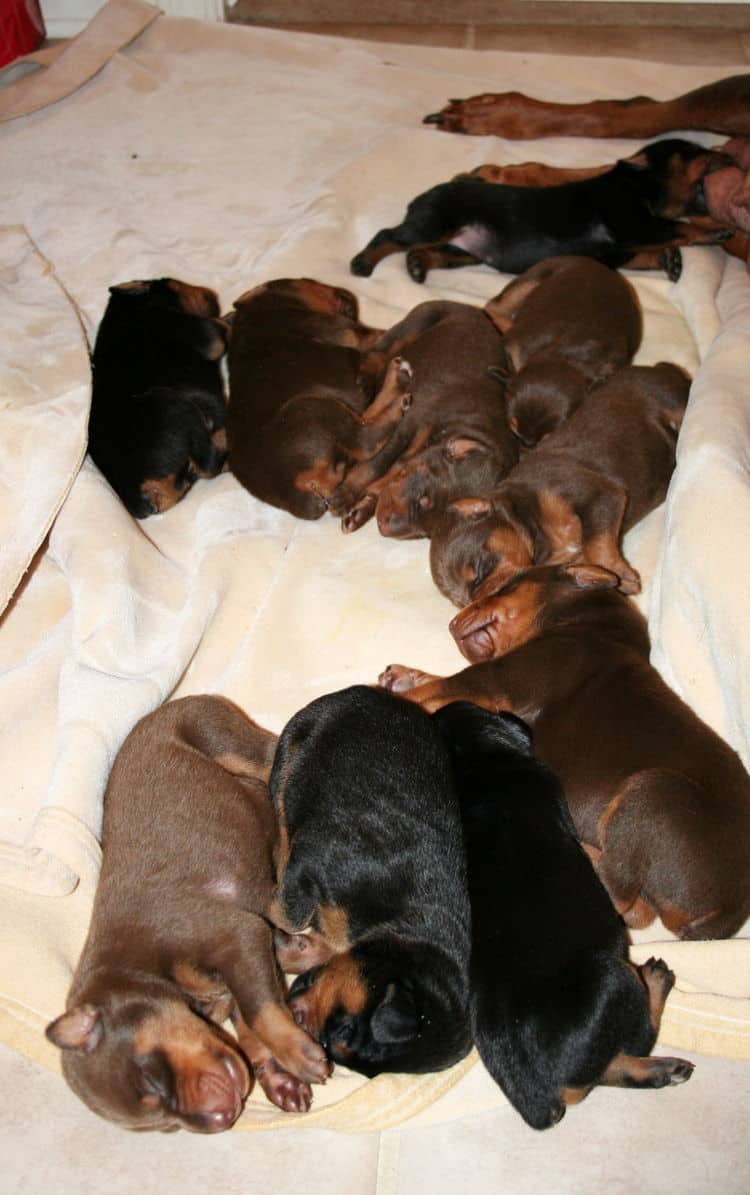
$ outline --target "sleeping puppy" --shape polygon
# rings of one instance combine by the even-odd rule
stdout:
[[[684,940],[730,937],[741,929],[750,914],[750,778],[739,756],[666,685],[650,661],[650,643],[646,621],[632,602],[617,590],[617,577],[600,567],[577,565],[531,568],[457,614],[449,626],[457,645],[471,665],[451,677],[439,678],[393,664],[381,675],[381,684],[432,712],[453,701],[467,700],[491,710],[513,712],[532,725],[538,755],[560,778],[576,829],[615,907],[630,928],[643,928],[659,917],[666,929]]]
[[[716,164],[716,155],[694,143],[673,139],[650,144],[601,175],[542,189],[487,183],[480,178],[461,178],[435,186],[409,202],[404,220],[395,227],[381,229],[349,265],[355,275],[369,276],[377,263],[390,254],[405,252],[407,270],[414,281],[423,283],[430,268],[454,268],[482,262],[502,272],[519,273],[547,257],[572,254],[594,257],[608,266],[641,269],[665,268],[674,282],[681,272],[680,245],[717,243],[731,235],[731,229],[700,227],[680,219],[690,214],[698,180]]]
[[[675,1058],[647,1057],[656,1040],[662,1009],[675,978],[663,961],[652,959],[640,968],[629,963],[626,930],[576,836],[562,789],[555,775],[533,757],[529,727],[513,715],[492,713],[467,701],[446,705],[433,716],[453,755],[464,832],[472,918],[471,1019],[475,1043],[487,1069],[528,1124],[540,1130],[559,1122],[569,1104],[580,1102],[596,1084],[630,1087],[658,1087],[685,1082],[693,1071],[692,1063]]]
[[[88,434],[90,455],[131,513],[138,518],[165,511],[181,499],[199,477],[213,477],[222,470],[226,457],[224,431],[225,400],[219,362],[226,349],[228,330],[219,317],[218,299],[212,290],[168,278],[119,284],[110,288],[110,298],[98,331],[92,357],[93,385]]]
[[[230,469],[241,484],[257,498],[303,519],[319,519],[329,508],[351,469],[361,468],[387,448],[409,404],[410,366],[400,358],[393,359],[377,381],[362,371],[362,355],[382,333],[359,322],[358,301],[350,291],[305,278],[273,280],[254,288],[235,301],[229,355],[230,402],[227,417]]]
[[[370,1077],[384,1071],[429,1073],[453,1065],[469,1051],[471,1040],[468,1021],[470,925],[460,821],[447,749],[429,717],[395,696],[364,686],[355,686],[314,701],[291,719],[280,738],[269,785],[280,820],[279,883],[269,917],[284,933],[277,935],[277,956],[285,972],[302,972],[290,990],[290,1004],[297,1022],[322,1044],[331,1059]]]
[[[91,1110],[125,1128],[215,1133],[232,1127],[256,1078],[269,1100],[286,1111],[307,1111],[312,1099],[311,1082],[324,1083],[330,1070],[323,1050],[292,1020],[264,912],[273,896],[277,828],[266,785],[276,738],[219,696],[204,695],[171,701],[140,720],[128,735],[115,760],[104,797],[103,860],[89,930],[63,1012],[46,1029],[47,1038],[62,1050],[62,1071],[70,1087]],[[231,1017],[236,1039],[222,1027]]]
[[[562,256],[542,261],[509,283],[500,294],[487,303],[484,310],[503,335],[505,359],[502,367],[491,371],[505,384],[505,398],[509,427],[525,448],[531,448],[556,429],[580,404],[588,391],[630,363],[641,342],[642,324],[640,305],[631,284],[619,273],[590,258]]]
[[[438,589],[459,607],[495,591],[512,576],[530,566],[584,560],[607,568],[617,575],[622,592],[632,594],[640,591],[640,578],[621,552],[621,536],[664,500],[674,467],[676,443],[690,388],[690,377],[679,367],[666,361],[653,366],[627,366],[590,393],[571,418],[523,458],[489,495],[461,498],[452,503],[432,531],[430,553],[432,576]]]

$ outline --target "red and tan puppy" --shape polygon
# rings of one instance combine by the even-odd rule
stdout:
[[[383,451],[371,460],[353,468],[335,499],[337,510],[342,509],[344,531],[356,530],[377,510],[378,528],[385,535],[404,537],[427,535],[426,528],[455,496],[465,493],[485,492],[503,478],[518,458],[518,444],[509,430],[502,390],[489,372],[504,365],[505,357],[501,337],[482,309],[467,304],[433,300],[419,305],[378,340],[365,360],[365,369],[377,374],[396,353],[407,357],[411,371],[411,406]]]
[[[381,676],[381,683],[432,712],[453,701],[468,700],[489,709],[511,711],[532,725],[537,756],[559,776],[577,829],[616,908],[630,927],[644,927],[658,915],[667,928],[683,939],[722,938],[736,933],[750,914],[750,778],[736,753],[669,689],[649,661],[650,644],[646,622],[634,605],[617,590],[617,577],[595,566],[535,567],[513,579],[498,593],[472,604],[454,618],[450,629],[463,654],[475,664],[444,680],[394,665]]]
[[[663,501],[674,466],[677,434],[687,401],[690,382],[683,370],[669,362],[651,366],[628,366],[588,395],[573,416],[524,458],[487,497],[462,498],[452,503],[431,533],[430,561],[433,578],[439,590],[458,606],[495,591],[513,575],[533,565],[581,560],[608,568],[617,575],[622,592],[635,593],[641,588],[638,574],[621,554],[620,536]]]
[[[374,396],[369,378],[361,371],[362,354],[381,334],[359,322],[357,299],[350,291],[303,278],[275,280],[253,289],[235,302],[229,357],[230,402],[226,417],[230,468],[242,485],[258,498],[303,519],[319,519],[329,507],[330,499],[352,467],[380,453],[394,433],[410,400],[408,365],[396,358],[386,372],[380,393]]]
[[[557,257],[542,261],[509,283],[503,291],[484,308],[499,330],[504,333],[505,367],[497,373],[505,383],[505,396],[509,425],[524,447],[533,447],[573,413],[589,389],[607,379],[631,361],[641,342],[642,324],[640,306],[632,286],[621,274],[588,257]]]
[[[140,721],[126,739],[114,763],[104,799],[103,862],[89,932],[69,992],[66,1011],[47,1027],[47,1037],[62,1050],[63,1073],[72,1090],[96,1113],[128,1129],[186,1129],[210,1133],[228,1129],[238,1117],[256,1077],[271,1102],[288,1111],[306,1111],[311,1104],[311,1082],[325,1082],[329,1069],[323,1050],[293,1021],[274,953],[271,927],[263,917],[274,893],[277,826],[265,781],[271,768],[276,737],[255,725],[236,707],[219,697],[205,696],[172,701]],[[237,1039],[220,1026],[231,1017]]]

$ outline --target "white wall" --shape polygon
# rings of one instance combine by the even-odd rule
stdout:
[[[47,34],[51,38],[71,37],[80,32],[107,0],[40,0]],[[224,20],[224,0],[146,0],[170,15],[210,20]]]

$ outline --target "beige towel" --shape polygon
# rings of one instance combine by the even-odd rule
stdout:
[[[84,330],[91,341],[113,282],[168,274],[217,287],[224,304],[264,278],[305,274],[356,290],[365,320],[383,327],[424,298],[450,297],[481,304],[507,280],[484,267],[431,275],[426,288],[412,283],[398,257],[381,263],[370,280],[350,278],[347,261],[379,227],[397,219],[417,191],[485,160],[591,163],[633,149],[628,143],[553,139],[534,146],[441,135],[419,121],[446,98],[507,86],[569,99],[642,93],[669,96],[725,73],[717,69],[377,45],[161,18],[132,0],[127,8],[145,29],[68,98],[5,125],[0,151],[10,227],[0,231],[0,311],[4,344],[0,389],[14,435],[4,446],[0,587],[7,604],[0,636],[0,764],[5,781],[0,803],[0,1038],[50,1067],[60,1065],[41,1030],[60,1011],[86,928],[98,868],[101,795],[112,757],[136,718],[173,694],[223,692],[275,731],[310,698],[353,682],[370,682],[392,660],[447,674],[464,664],[445,628],[453,611],[430,582],[426,543],[384,541],[372,525],[346,537],[332,518],[306,524],[254,501],[227,475],[200,484],[171,512],[139,523],[128,516],[90,461],[81,468],[89,381]],[[641,605],[650,614],[657,664],[676,687],[748,757],[747,568],[740,549],[747,527],[745,371],[750,335],[750,280],[721,250],[693,249],[677,287],[656,274],[631,275],[644,308],[646,331],[638,361],[676,360],[697,375],[669,501],[628,536],[627,551],[647,582]],[[663,954],[679,974],[664,1020],[664,1044],[750,1058],[750,941],[678,944],[658,925],[636,952]],[[300,1123],[356,1131],[382,1128],[416,1116],[430,1121],[493,1105],[503,1097],[471,1058],[445,1074],[421,1077],[383,1076],[368,1083],[339,1069]],[[240,1127],[262,1128],[291,1123],[254,1094]],[[111,49],[109,20],[123,11],[116,0],[85,31]]]

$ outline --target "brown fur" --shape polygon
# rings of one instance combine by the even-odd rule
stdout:
[[[526,449],[534,446],[574,412],[590,389],[611,377],[618,369],[630,363],[640,344],[642,331],[641,309],[632,287],[621,274],[590,258],[558,257],[542,261],[509,283],[484,309],[504,336],[505,364],[498,374],[505,383],[505,400],[510,428]]]
[[[103,863],[88,936],[68,995],[67,1010],[47,1027],[47,1037],[63,1049],[63,1072],[71,1087],[91,1109],[125,1127],[215,1132],[232,1126],[256,1077],[270,1100],[287,1110],[307,1110],[311,1100],[310,1082],[323,1082],[329,1070],[322,1050],[296,1025],[288,1009],[265,914],[273,894],[277,826],[266,785],[277,741],[226,700],[207,696],[172,701],[141,720],[127,738],[114,763],[104,801]],[[237,1040],[215,1023],[232,1016]]]
[[[490,709],[507,709],[532,724],[536,753],[560,776],[577,830],[616,906],[628,924],[643,926],[657,916],[680,938],[719,938],[734,935],[750,914],[750,779],[736,753],[669,689],[649,661],[650,644],[645,619],[616,589],[616,576],[595,566],[538,567],[512,580],[495,595],[474,603],[454,618],[450,628],[463,654],[476,663],[454,676],[440,680],[396,665],[384,672],[380,683],[433,711],[454,700],[469,700]]]
[[[440,112],[424,119],[445,131],[477,135],[493,135],[522,140],[553,136],[649,138],[664,133],[687,129],[720,133],[730,136],[750,136],[750,75],[738,75],[699,87],[671,100],[659,101],[642,96],[619,100],[598,100],[581,103],[559,103],[536,100],[517,92],[481,94],[465,100],[453,100]]]
[[[308,279],[277,279],[249,291],[235,302],[229,357],[230,403],[226,419],[230,469],[241,483],[258,498],[304,519],[319,519],[352,466],[383,450],[408,405],[408,376],[395,361],[374,398],[370,379],[361,372],[361,355],[381,333],[359,322],[357,298],[350,292]]]
[[[343,530],[352,531],[363,525],[376,510],[380,533],[398,537],[420,537],[453,497],[468,490],[489,488],[505,475],[518,458],[518,447],[508,428],[502,391],[487,371],[501,366],[505,360],[500,336],[482,310],[464,303],[434,301],[423,303],[382,336],[365,359],[365,369],[376,375],[395,354],[404,354],[411,368],[412,405],[382,453],[352,470],[336,497],[336,510],[344,513]]]
[[[430,558],[432,574],[438,588],[458,606],[495,591],[515,573],[533,565],[581,560],[603,566],[617,574],[622,592],[638,593],[641,579],[620,553],[620,535],[663,501],[673,469],[676,438],[688,396],[689,378],[676,365],[664,363],[651,367],[628,366],[590,393],[573,416],[523,459],[488,497],[465,498],[452,503],[432,533]]]

